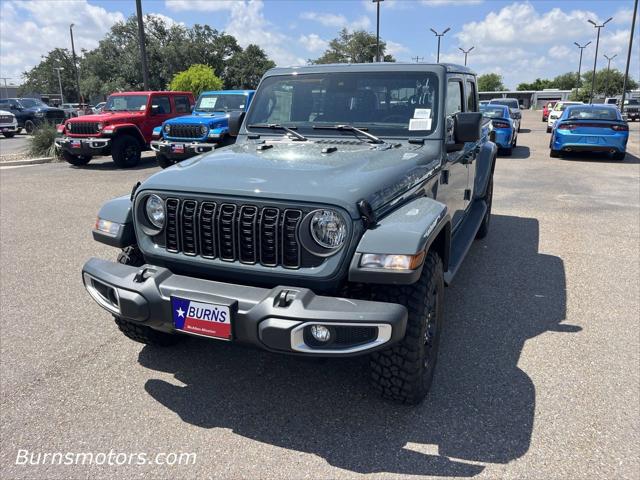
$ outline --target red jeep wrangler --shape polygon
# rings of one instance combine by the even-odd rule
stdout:
[[[58,127],[58,133],[62,135],[55,140],[56,147],[64,159],[71,164],[77,166],[86,165],[93,156],[110,154],[118,167],[127,168],[139,164],[142,150],[148,149],[154,127],[160,126],[165,120],[190,113],[195,102],[192,93],[188,92],[123,92],[110,95],[101,114],[80,116],[70,119]]]

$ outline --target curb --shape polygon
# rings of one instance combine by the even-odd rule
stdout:
[[[44,157],[40,158],[23,160],[8,161],[4,162],[0,161],[0,168],[8,166],[23,166],[40,164],[49,163],[53,161],[55,157]]]

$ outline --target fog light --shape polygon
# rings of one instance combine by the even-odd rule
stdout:
[[[322,325],[312,325],[310,329],[312,335],[314,339],[320,342],[326,342],[330,340],[330,330],[326,327]]]

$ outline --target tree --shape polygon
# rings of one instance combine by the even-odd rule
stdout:
[[[552,85],[552,81],[547,79],[543,79],[537,78],[534,82],[530,83],[525,83],[525,82],[518,84],[516,90],[521,91],[530,91],[532,90],[537,91],[542,90],[548,88],[554,88]]]
[[[224,83],[226,89],[255,89],[264,73],[271,68],[275,67],[275,63],[269,59],[261,48],[252,44],[247,46],[244,50],[236,53],[230,58],[225,69]]]
[[[75,101],[79,102],[77,95],[75,79],[75,75],[71,53],[66,49],[56,48],[43,57],[40,63],[30,70],[23,73],[24,81],[18,95],[29,95],[33,93],[48,94],[59,94],[61,82],[65,102]],[[54,69],[60,67],[64,69],[60,71],[60,84],[58,79],[58,72]]]
[[[206,65],[198,64],[194,64],[185,71],[175,74],[168,87],[171,91],[192,91],[195,97],[199,96],[201,92],[208,90],[220,90],[223,85],[222,80],[216,76],[212,68]]]
[[[569,72],[556,76],[551,82],[554,87],[546,87],[549,88],[557,88],[561,90],[569,90],[577,87],[577,72]]]
[[[606,68],[596,72],[595,86],[594,91],[594,96],[604,97],[611,96],[621,95],[623,86],[624,74],[616,69],[611,69],[608,73]],[[590,96],[592,84],[592,71],[587,71],[582,76],[582,87],[574,94],[572,98],[581,101],[588,102]],[[634,79],[630,77],[627,82],[627,90],[633,90],[638,88],[638,84]]]
[[[481,92],[502,91],[507,90],[502,82],[502,76],[496,73],[491,73],[478,76],[478,90]]]
[[[376,36],[363,30],[350,32],[345,28],[340,31],[337,37],[330,41],[329,47],[322,56],[314,60],[309,60],[310,63],[317,64],[340,63],[366,63],[375,61],[377,48],[376,43]],[[384,53],[386,49],[386,42],[380,40],[380,50],[381,58],[386,62],[393,62],[396,60],[392,56]]]

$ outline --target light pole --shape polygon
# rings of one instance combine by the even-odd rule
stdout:
[[[586,44],[582,46],[576,42],[573,43],[580,49],[579,65],[578,72],[578,79],[576,87],[577,90],[580,86],[581,82],[581,66],[583,54],[583,50],[589,45],[593,42],[590,41],[586,43]]]
[[[436,35],[437,39],[437,63],[439,63],[441,37],[443,37],[450,29],[450,27],[448,27],[440,34],[439,34],[432,28],[429,29]]]
[[[140,52],[142,61],[143,77],[144,90],[149,90],[149,74],[147,62],[144,28],[142,13],[141,0],[136,0],[136,6],[138,29],[138,36],[140,48]]]
[[[609,82],[610,76],[609,78],[610,72],[610,67],[611,61],[618,55],[616,54],[611,57],[609,57],[605,54],[606,55],[602,55],[608,60],[607,72],[605,88],[605,97],[607,97],[608,93]]]
[[[8,93],[7,80],[12,78],[10,77],[0,77],[0,79],[4,81],[5,94],[5,98],[8,98]]]
[[[69,29],[70,27],[70,34],[72,50],[72,54],[74,69],[75,70],[76,84],[77,98],[79,102],[83,103],[82,100],[80,89],[79,79],[79,75],[77,65],[75,49],[74,45],[73,28],[75,24],[71,23]]]
[[[634,5],[634,12],[633,10],[631,29],[628,48],[628,52],[624,78],[623,85],[623,89],[620,108],[622,114],[624,111],[624,103],[626,95],[626,88],[629,71],[633,41],[634,32],[636,20],[638,5],[638,0],[635,0]]]
[[[63,104],[64,103],[63,92],[61,81],[61,76],[60,71],[65,69],[63,68],[65,67],[54,67],[54,71],[55,69],[57,72],[58,79],[59,83],[59,88],[60,90],[61,102],[59,103]]]
[[[372,2],[376,4],[377,17],[376,24],[377,25],[376,30],[376,62],[380,62],[380,3],[385,0],[372,0]]]
[[[418,63],[423,60],[424,60],[424,57],[415,56],[417,57],[412,57],[416,62],[417,63]]]
[[[475,47],[473,46],[467,50],[462,49],[464,48],[458,47],[460,51],[464,54],[464,65],[467,66],[467,57],[468,53],[472,51]]]
[[[596,24],[595,22],[589,19],[588,22],[592,24],[597,30],[597,34],[596,49],[594,59],[594,63],[592,81],[592,85],[589,102],[591,104],[593,100],[595,85],[596,73],[597,59],[599,44],[600,30],[609,22],[614,18],[612,16],[601,25]]]

